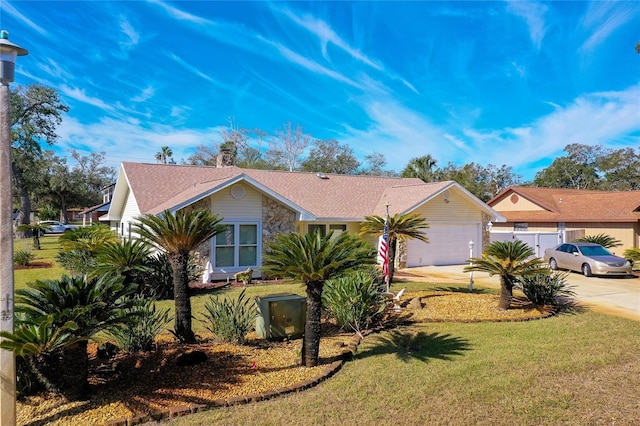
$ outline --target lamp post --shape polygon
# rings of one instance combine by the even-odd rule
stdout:
[[[473,258],[473,253],[474,243],[471,239],[468,244],[469,250],[469,256],[470,266],[473,266],[473,263],[471,259]],[[469,282],[468,288],[469,292],[472,292],[473,288],[474,281],[473,276],[473,271],[470,271]]]
[[[14,70],[16,57],[29,54],[26,50],[8,41],[8,32],[3,29],[0,33],[0,331],[14,333],[14,303],[13,258],[12,201],[11,168],[11,132],[10,109],[10,94],[9,85],[14,79]],[[0,425],[16,425],[16,378],[15,355],[12,351],[0,350]]]

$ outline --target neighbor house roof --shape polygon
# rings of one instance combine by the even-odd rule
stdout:
[[[245,182],[258,190],[279,200],[300,214],[302,220],[361,220],[369,214],[384,216],[388,202],[390,214],[409,212],[433,197],[450,188],[454,188],[467,196],[489,215],[495,218],[496,212],[453,181],[426,183],[416,178],[364,176],[244,169],[236,167],[216,167],[122,162],[121,173],[125,178],[142,214],[157,214],[167,209],[174,210],[184,207],[238,182]],[[118,184],[114,196],[118,196]]]
[[[501,214],[510,222],[634,222],[640,220],[640,191],[604,191],[514,186],[506,189],[488,202],[489,206],[494,207],[500,202],[515,195],[522,197],[539,206],[541,210],[516,211],[500,210]]]

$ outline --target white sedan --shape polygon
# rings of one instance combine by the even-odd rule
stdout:
[[[71,225],[62,223],[62,222],[50,220],[47,220],[38,222],[39,224],[44,226],[47,228],[43,233],[63,233],[73,229],[75,229],[78,227],[75,225]]]

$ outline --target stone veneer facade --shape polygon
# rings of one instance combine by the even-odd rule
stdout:
[[[272,198],[263,195],[262,200],[262,246],[263,252],[269,247],[270,243],[274,241],[278,235],[292,233],[296,231],[296,213],[282,204]]]

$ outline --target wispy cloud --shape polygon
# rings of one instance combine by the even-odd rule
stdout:
[[[328,43],[332,43],[337,47],[348,53],[353,58],[379,71],[383,70],[382,66],[369,58],[358,49],[351,47],[347,42],[337,35],[330,25],[323,21],[308,15],[301,17],[297,15],[289,9],[281,9],[282,13],[294,22],[307,30],[316,36],[320,40],[323,54],[326,60],[328,57],[326,47]]]
[[[170,5],[163,1],[155,0],[146,0],[150,3],[158,6],[174,18],[182,21],[186,21],[198,24],[210,23],[211,21],[192,14],[186,12]]]
[[[326,67],[293,51],[289,48],[277,42],[269,40],[261,36],[257,37],[266,44],[271,46],[277,50],[283,58],[287,59],[290,62],[317,74],[323,75],[357,88],[361,85],[340,73]]]
[[[120,23],[121,36],[118,43],[121,49],[126,52],[137,46],[140,40],[140,35],[126,18],[121,18]]]
[[[615,145],[619,137],[625,137],[625,144],[636,145],[640,143],[640,137],[632,137],[631,141],[627,135],[640,131],[640,116],[638,112],[638,99],[640,99],[640,84],[625,90],[587,94],[579,97],[566,106],[550,103],[555,108],[551,113],[536,120],[530,124],[515,128],[508,128],[501,131],[475,131],[468,128],[465,133],[472,145],[476,148],[478,153],[489,152],[491,157],[500,164],[508,164],[515,167],[526,165],[545,158],[556,156],[570,143],[576,143],[588,145]],[[490,151],[490,147],[501,147]],[[489,156],[485,156],[485,161],[489,160]]]
[[[596,1],[589,3],[589,7],[581,23],[585,33],[589,35],[580,48],[581,51],[586,52],[590,51],[600,45],[617,29],[632,19],[634,15],[637,15],[639,8],[637,3],[632,3],[613,1]]]
[[[546,32],[545,17],[548,7],[540,3],[528,1],[509,0],[507,3],[507,11],[525,20],[529,30],[529,34],[533,44],[539,50]]]
[[[1,14],[8,14],[12,16],[16,19],[24,23],[28,27],[32,29],[45,37],[49,34],[45,29],[38,25],[14,8],[10,2],[6,0],[3,0],[1,7]]]
[[[82,123],[72,117],[68,117],[57,130],[60,137],[56,149],[64,152],[70,149],[76,149],[84,153],[95,152],[107,152],[108,165],[117,167],[121,161],[155,162],[155,153],[163,146],[170,146],[174,153],[174,159],[178,162],[188,157],[198,145],[205,143],[213,143],[211,135],[218,135],[220,130],[216,127],[196,130],[188,129],[179,129],[172,125],[165,125],[153,123],[143,128],[137,120],[126,121],[104,118],[97,122],[91,123]]]
[[[73,88],[66,85],[61,85],[59,88],[62,93],[66,96],[82,103],[93,106],[106,111],[113,111],[114,107],[106,103],[101,99],[89,96],[85,92],[85,90],[77,88]]]
[[[129,99],[133,102],[137,102],[139,103],[144,102],[152,98],[155,92],[155,88],[151,86],[147,86],[149,87],[144,88],[140,94]]]

